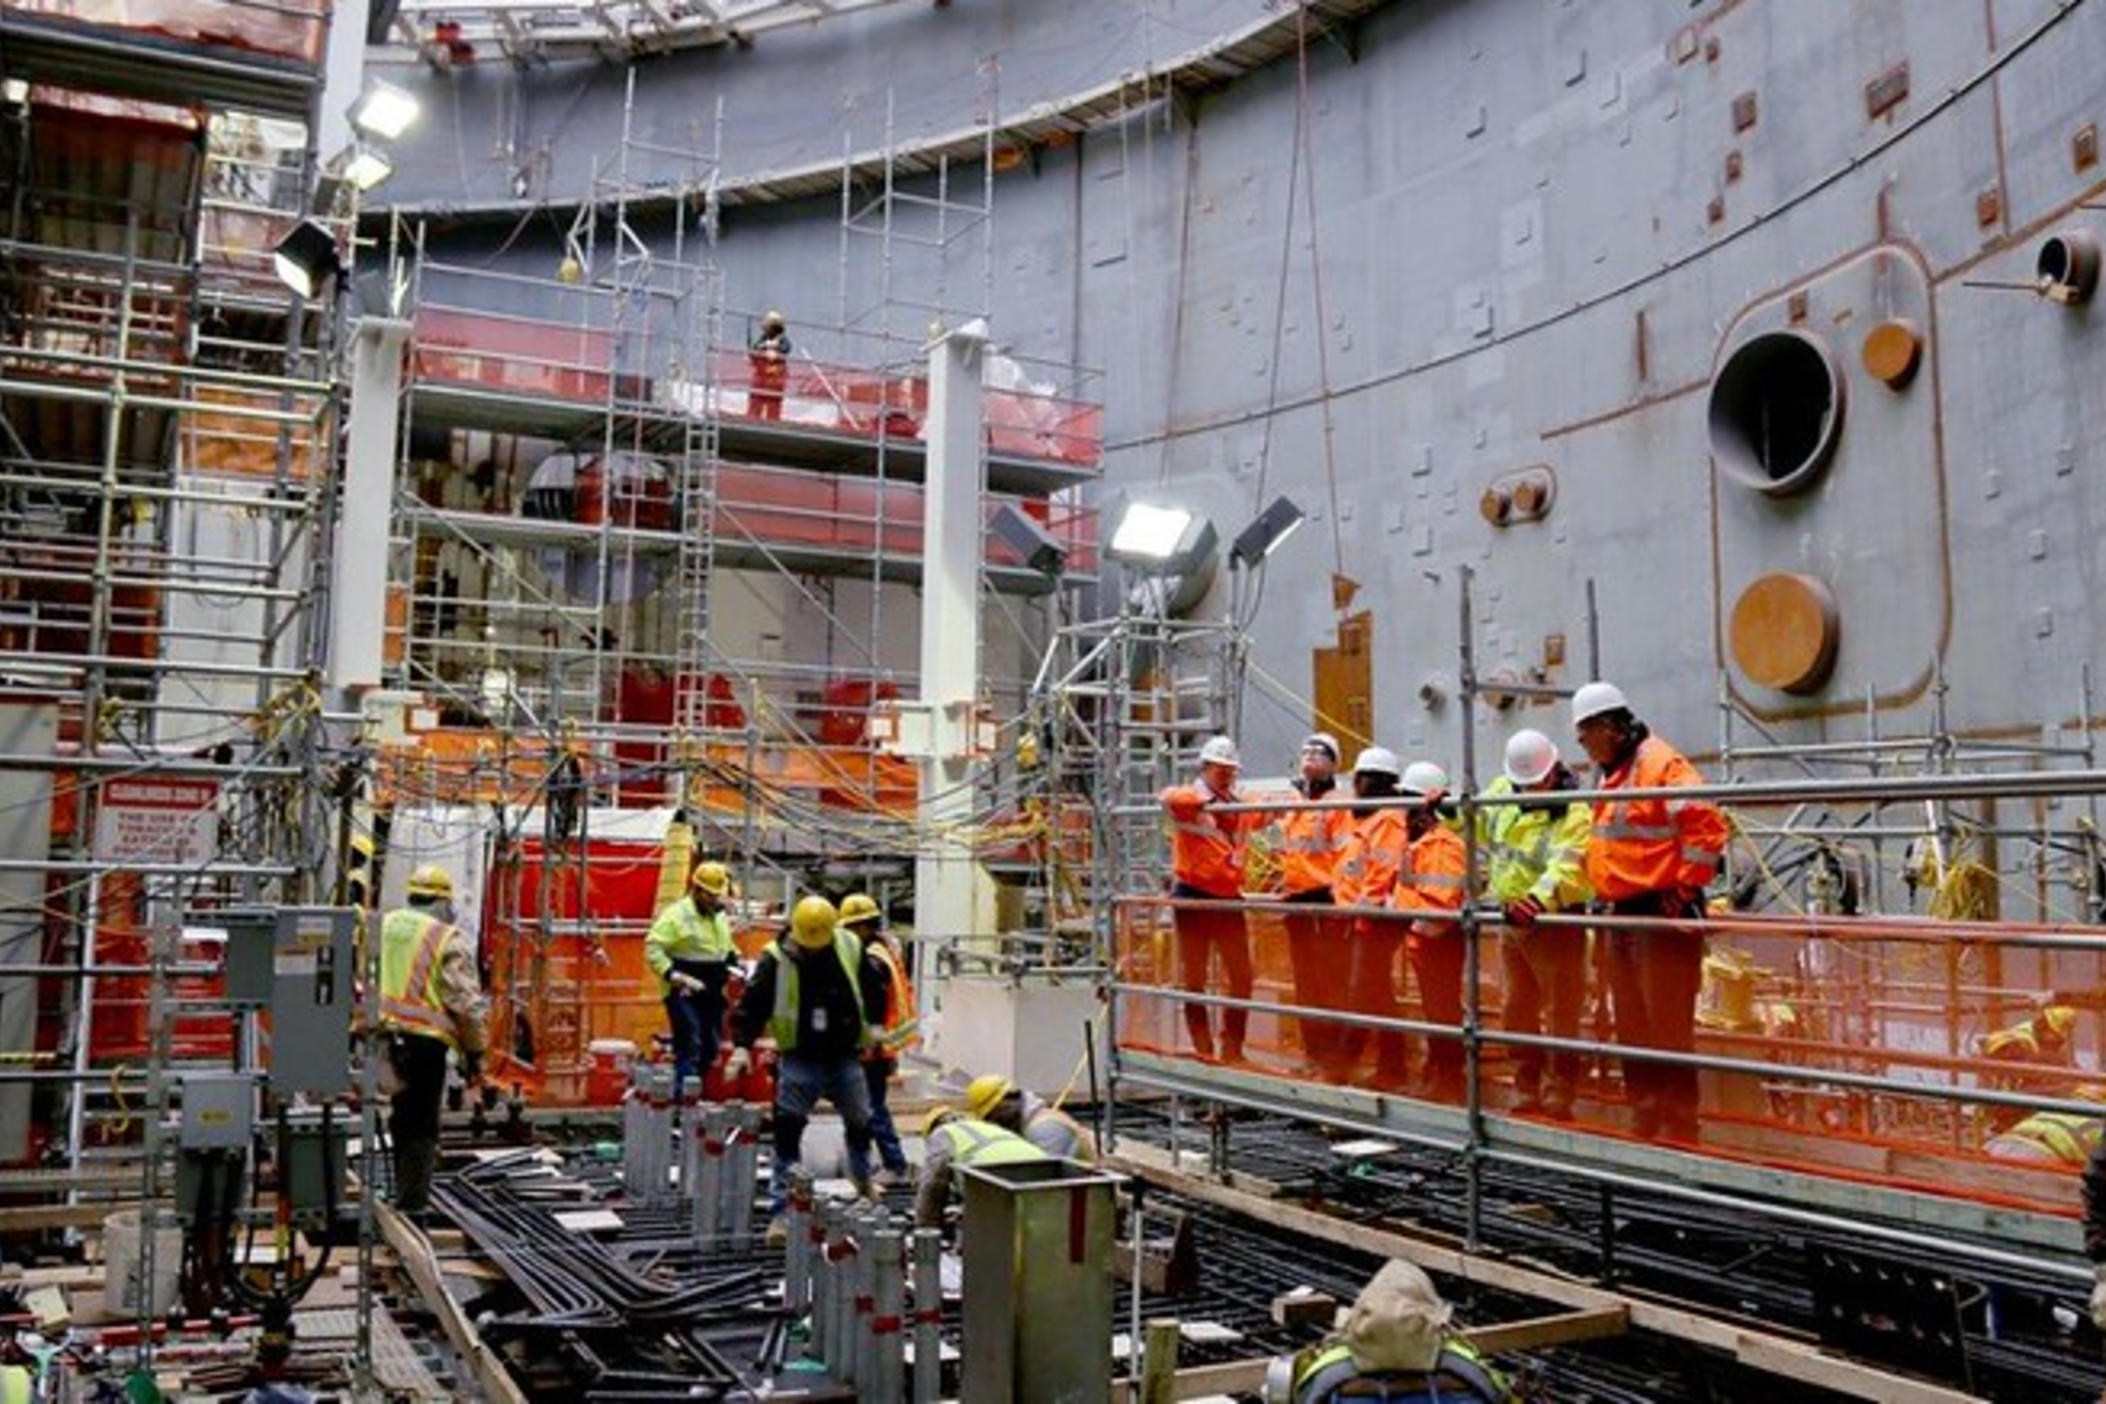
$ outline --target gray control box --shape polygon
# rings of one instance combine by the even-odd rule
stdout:
[[[274,1093],[282,1097],[297,1093],[326,1098],[350,1092],[350,1030],[354,1013],[356,909],[346,907],[281,908],[277,914],[269,1011],[270,1031],[269,1080]]]

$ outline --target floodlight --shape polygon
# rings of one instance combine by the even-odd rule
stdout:
[[[404,134],[420,114],[420,104],[416,97],[403,89],[381,81],[374,81],[368,85],[350,109],[349,118],[353,127],[362,134],[385,141],[394,141]]]
[[[1211,521],[1188,510],[1133,501],[1118,518],[1106,555],[1129,568],[1146,574],[1176,575],[1190,572],[1207,560],[1215,550],[1218,538]]]
[[[1051,577],[1060,575],[1064,568],[1066,551],[1039,523],[1013,505],[1004,502],[999,508],[989,525],[992,533],[1011,548],[1029,567]]]
[[[376,146],[362,145],[348,150],[342,166],[341,176],[361,193],[370,191],[393,175],[394,167],[392,160]]]
[[[314,299],[326,283],[341,270],[335,237],[314,220],[303,220],[274,249],[274,266],[279,279],[303,298]]]
[[[1236,537],[1230,552],[1230,565],[1250,567],[1261,563],[1305,522],[1305,513],[1286,496],[1279,496],[1259,516]]]
[[[0,82],[0,103],[9,106],[27,106],[31,86],[26,80],[10,78]]]

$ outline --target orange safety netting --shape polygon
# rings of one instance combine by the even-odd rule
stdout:
[[[1891,918],[1726,917],[1703,924],[1715,952],[1697,996],[1696,1056],[1759,1066],[1700,1070],[1695,1135],[1654,1131],[1650,1135],[1715,1157],[2064,1216],[2076,1214],[2075,1161],[2059,1160],[2012,1133],[2028,1112],[1968,1098],[1973,1090],[2020,1092],[2055,1099],[2097,1096],[2100,1023],[2090,1015],[2065,1063],[1989,1062],[1977,1050],[1986,1031],[2024,1017],[2054,990],[2106,992],[2106,937],[2082,927],[1994,927]],[[1122,900],[1115,944],[1116,979],[1133,988],[1118,997],[1114,1032],[1120,1048],[1205,1061],[1297,1081],[1460,1105],[1463,1086],[1438,1087],[1436,1048],[1461,1049],[1460,1020],[1429,1018],[1422,974],[1394,939],[1386,1017],[1442,1025],[1453,1033],[1392,1035],[1388,1059],[1379,1032],[1352,1033],[1332,1015],[1382,1006],[1382,992],[1353,987],[1354,944],[1408,919],[1362,912],[1358,921],[1262,899],[1239,904]],[[1578,1054],[1573,1127],[1618,1138],[1637,1135],[1603,963],[1604,934],[1575,924],[1538,926],[1527,939],[1578,943],[1585,988],[1577,1037],[1603,1046]],[[1511,985],[1496,924],[1478,934],[1481,1104],[1492,1113],[1514,1109],[1519,1045],[1503,1041]],[[1227,1009],[1213,1008],[1203,1035],[1216,1045],[1206,1058],[1181,988],[1236,998],[1240,981],[1222,948],[1241,942],[1249,949],[1249,998],[1248,1030],[1234,1059]],[[2014,995],[2007,979],[2019,963],[2039,985],[2031,1000]],[[1186,920],[1182,939],[1171,908],[1214,918],[1213,931]],[[1210,946],[1203,976],[1180,966],[1199,945]],[[2030,937],[2075,948],[2020,953]],[[1879,1088],[1835,1080],[1849,1076],[1885,1079]],[[1449,942],[1460,969],[1463,936],[1432,937]],[[1740,979],[1753,987],[1745,995],[1721,988]]]

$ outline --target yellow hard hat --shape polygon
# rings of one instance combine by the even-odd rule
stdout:
[[[2076,1024],[2077,1011],[2068,1005],[2051,1005],[2042,1011],[2038,1018],[2039,1025],[2059,1039],[2068,1039]]]
[[[407,894],[412,897],[451,899],[455,894],[454,883],[449,872],[439,864],[429,863],[418,866],[410,875],[406,885]]]
[[[966,1094],[967,1106],[974,1117],[985,1120],[1014,1089],[1013,1083],[1007,1078],[999,1074],[985,1074],[974,1079],[968,1086]]]
[[[808,949],[823,949],[833,944],[835,931],[839,918],[834,905],[824,897],[815,894],[802,897],[793,909],[791,920],[791,931],[794,942]]]
[[[839,910],[839,922],[844,925],[853,925],[861,922],[878,920],[881,916],[880,908],[873,898],[861,892],[851,894],[844,899]]]
[[[729,895],[731,888],[730,873],[722,862],[706,861],[697,865],[691,875],[691,884],[694,890],[713,897],[722,898]]]
[[[933,1107],[926,1113],[922,1123],[921,1134],[925,1140],[944,1124],[959,1117],[963,1114],[954,1106],[940,1104]]]

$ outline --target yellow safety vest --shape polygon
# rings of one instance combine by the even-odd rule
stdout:
[[[993,1166],[1007,1164],[1041,1161],[1048,1158],[1045,1152],[1017,1134],[983,1121],[962,1119],[950,1121],[939,1127],[936,1134],[949,1142],[952,1168],[968,1165]]]
[[[452,1016],[445,1007],[439,988],[442,949],[455,928],[425,913],[406,908],[391,911],[382,923],[381,941],[382,1026],[387,1029],[439,1039],[453,1049],[459,1046]]]
[[[778,939],[763,951],[763,959],[773,959],[777,965],[773,1004],[767,1030],[779,1052],[787,1054],[795,1050],[799,1023],[800,991],[799,963],[782,949],[782,940]],[[862,953],[860,941],[852,934],[837,927],[832,950],[847,978],[855,1001],[859,1026],[858,1047],[866,1046],[870,1040],[870,1031],[863,1003],[860,975]]]
[[[1339,1397],[1338,1389],[1353,1381],[1368,1379],[1392,1386],[1379,1397],[1402,1404],[1460,1404],[1466,1399],[1489,1404],[1507,1404],[1517,1398],[1510,1384],[1467,1343],[1456,1339],[1443,1345],[1433,1369],[1423,1372],[1363,1372],[1354,1364],[1349,1347],[1339,1343],[1310,1357],[1295,1373],[1293,1404],[1328,1404]]]
[[[1585,857],[1592,825],[1592,812],[1586,804],[1574,802],[1562,809],[1529,809],[1505,804],[1489,805],[1479,812],[1479,833],[1487,848],[1487,894],[1498,903],[1514,902],[1532,894],[1549,910],[1566,910],[1587,901],[1592,894],[1585,875]],[[1487,797],[1514,793],[1513,784],[1501,775],[1486,788]]]
[[[29,1369],[22,1366],[0,1366],[0,1404],[31,1404],[34,1391],[34,1377]]]
[[[2086,1117],[2068,1113],[2042,1112],[2033,1114],[2001,1134],[1998,1139],[2009,1137],[2030,1142],[2047,1150],[2059,1161],[2073,1165],[2083,1165],[2106,1132],[2106,1123],[2097,1117]]]
[[[690,894],[668,905],[655,919],[645,939],[646,964],[658,979],[661,998],[670,992],[669,975],[675,961],[717,962],[730,960],[737,954],[728,913],[721,910],[708,919],[702,917]]]

